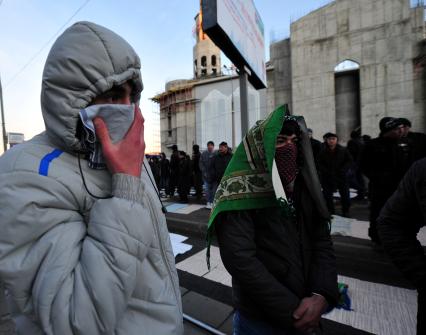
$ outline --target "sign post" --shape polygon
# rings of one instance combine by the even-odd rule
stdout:
[[[249,128],[248,105],[248,89],[247,80],[251,83],[255,89],[259,89],[266,88],[266,74],[265,57],[264,34],[264,26],[259,14],[255,8],[253,0],[201,0],[202,20],[202,26],[203,30],[234,64],[238,69],[240,85],[241,127],[242,137],[246,134]]]

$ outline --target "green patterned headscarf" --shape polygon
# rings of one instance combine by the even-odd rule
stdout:
[[[214,230],[215,221],[219,213],[227,211],[256,209],[272,207],[282,207],[285,213],[292,213],[292,206],[286,201],[282,199],[277,199],[272,180],[272,172],[275,153],[276,140],[282,128],[284,121],[291,120],[298,122],[302,134],[300,139],[302,147],[303,166],[300,172],[304,178],[318,209],[319,215],[328,220],[329,216],[322,194],[313,158],[311,146],[306,127],[303,117],[293,116],[288,115],[287,106],[280,106],[264,120],[259,121],[252,127],[236,150],[217,189],[213,204],[213,208],[209,219],[207,235],[208,247],[207,256],[209,260],[209,249]]]

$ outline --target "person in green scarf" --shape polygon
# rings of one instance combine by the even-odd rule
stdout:
[[[330,217],[321,191],[304,118],[288,115],[287,110],[284,106],[276,109],[265,121],[259,121],[247,134],[237,149],[227,168],[216,193],[208,227],[208,242],[216,234],[223,264],[232,276],[233,296],[236,312],[234,316],[234,334],[310,334],[318,329],[321,316],[326,310],[334,307],[338,297],[336,263],[330,233]]]

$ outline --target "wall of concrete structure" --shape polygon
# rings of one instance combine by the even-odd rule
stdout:
[[[176,80],[166,83],[165,92],[161,98],[157,97],[160,102],[160,127],[161,151],[168,155],[172,152],[170,147],[175,144],[182,150],[188,153],[192,153],[192,146],[195,142],[195,108],[193,98],[192,80]],[[170,111],[171,122],[170,127],[168,116]]]
[[[341,62],[348,59],[357,62],[360,66],[361,127],[363,132],[374,136],[378,134],[378,120],[385,116],[403,116],[412,120],[417,129],[425,130],[424,113],[424,101],[415,101],[413,60],[417,55],[419,42],[422,38],[424,20],[420,19],[423,12],[423,8],[411,9],[408,0],[338,0],[307,15],[291,25],[291,43],[292,102],[294,113],[304,115],[308,124],[318,134],[336,130],[335,89],[335,77],[334,68]]]
[[[288,104],[292,111],[292,85],[291,62],[291,52],[290,39],[286,39],[270,45],[270,65],[273,69],[268,77],[268,94],[273,102],[272,110],[281,105]]]

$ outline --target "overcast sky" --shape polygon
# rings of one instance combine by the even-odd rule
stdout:
[[[7,132],[24,132],[26,140],[44,130],[39,101],[42,71],[49,49],[60,32],[77,21],[88,20],[105,26],[124,37],[134,48],[141,58],[144,89],[142,93],[141,108],[146,120],[146,133],[147,151],[153,150],[153,139],[159,139],[159,125],[158,106],[148,99],[163,90],[165,83],[170,80],[192,77],[192,49],[195,42],[192,33],[194,25],[194,18],[199,9],[199,0],[72,0],[0,0],[0,74],[3,87],[5,113]],[[270,40],[277,40],[288,37],[290,22],[329,2],[324,0],[254,0],[256,6],[265,26],[265,58],[269,59],[269,49]],[[70,20],[71,16],[82,6],[84,7]]]

